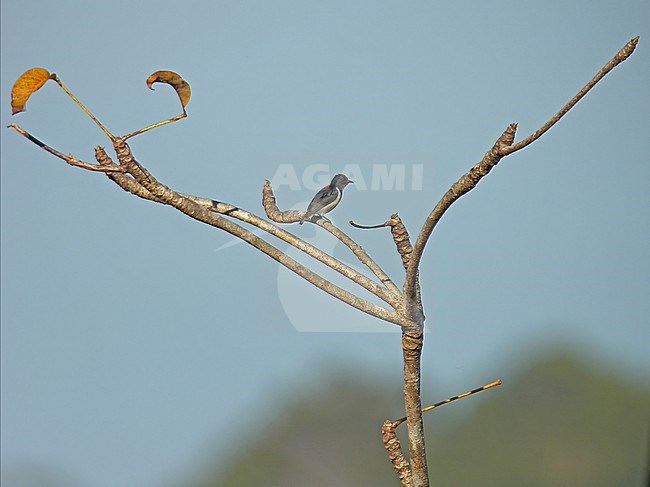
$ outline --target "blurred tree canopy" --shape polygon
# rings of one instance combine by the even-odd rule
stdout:
[[[647,482],[650,389],[631,385],[622,379],[578,362],[568,355],[555,355],[539,360],[522,373],[518,379],[495,392],[485,394],[475,406],[460,411],[451,405],[425,415],[425,426],[430,432],[428,460],[432,484],[443,485],[518,487],[522,486],[639,487]],[[392,414],[394,419],[401,414],[400,395],[388,396],[400,387],[391,383],[371,383],[366,379],[339,374],[316,395],[297,398],[286,407],[284,416],[273,421],[223,470],[211,472],[190,484],[194,487],[227,487],[308,485],[313,486],[393,486],[398,485],[380,440],[380,424]]]

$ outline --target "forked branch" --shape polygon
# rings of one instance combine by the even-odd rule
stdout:
[[[425,221],[416,240],[407,272],[404,290],[407,299],[414,299],[416,293],[419,267],[424,249],[437,223],[449,207],[464,194],[474,188],[477,184],[502,158],[527,146],[539,138],[554,125],[572,108],[606,75],[633,53],[640,37],[635,37],[628,42],[563,108],[541,127],[528,137],[515,144],[514,140],[517,124],[511,124],[493,146],[475,166],[455,183],[451,187],[432,210]]]

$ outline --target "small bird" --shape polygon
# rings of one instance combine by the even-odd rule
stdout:
[[[335,175],[330,184],[321,189],[314,197],[310,203],[306,211],[299,222],[301,226],[305,220],[309,220],[312,216],[317,215],[321,216],[333,210],[339,203],[343,193],[343,189],[349,184],[354,182],[350,180],[344,175],[340,174]]]

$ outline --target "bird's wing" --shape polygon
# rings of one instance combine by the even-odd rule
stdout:
[[[332,188],[328,185],[320,190],[314,197],[310,203],[307,209],[307,214],[312,214],[316,212],[325,206],[330,203],[335,199],[337,195],[336,188]]]

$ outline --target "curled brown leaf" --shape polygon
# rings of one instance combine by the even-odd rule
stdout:
[[[183,108],[183,110],[190,101],[191,93],[190,85],[178,74],[172,71],[165,70],[161,70],[153,73],[147,78],[146,83],[149,88],[153,90],[152,84],[158,82],[165,83],[171,85],[176,91]]]
[[[38,68],[32,68],[26,71],[17,79],[12,88],[11,93],[11,99],[12,115],[26,110],[25,105],[31,94],[40,89],[47,80],[52,78],[56,75],[49,73],[46,69],[37,67]]]

